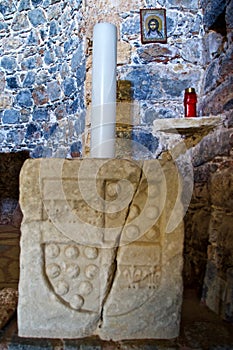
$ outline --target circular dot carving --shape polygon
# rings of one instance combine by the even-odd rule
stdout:
[[[52,264],[48,265],[46,269],[47,275],[51,278],[55,278],[59,276],[61,272],[60,266],[56,264]]]
[[[85,295],[85,296],[90,294],[92,292],[93,288],[92,284],[88,281],[85,281],[81,282],[79,287],[79,291],[81,295]]]
[[[80,310],[84,303],[84,299],[79,294],[75,294],[71,299],[70,302],[70,306],[75,309],[78,310]]]
[[[158,210],[156,206],[151,206],[147,208],[146,209],[146,213],[145,213],[147,218],[150,219],[155,219],[158,215]]]
[[[131,225],[127,227],[126,230],[126,235],[128,239],[134,239],[138,238],[140,232],[138,227],[135,225]]]
[[[158,196],[160,192],[159,186],[158,184],[154,184],[149,187],[149,191],[148,193],[149,197],[156,197]]]
[[[99,270],[99,269],[96,265],[92,264],[88,266],[87,266],[85,270],[85,274],[88,279],[94,279],[96,276]]]
[[[68,293],[69,289],[69,287],[68,283],[67,283],[64,281],[60,281],[56,284],[55,289],[55,290],[58,295],[62,296]]]
[[[89,259],[96,259],[98,255],[98,249],[94,247],[86,247],[84,252],[85,256]]]
[[[60,302],[74,310],[80,311],[84,309],[93,312],[97,312],[99,306],[93,303],[93,298],[96,299],[98,295],[99,287],[100,283],[99,279],[100,267],[99,267],[101,252],[97,247],[79,245],[74,242],[70,241],[66,243],[51,242],[45,243],[44,249],[45,275],[53,291],[59,298]]]
[[[66,267],[66,272],[69,277],[73,279],[74,278],[78,277],[79,273],[80,273],[80,269],[78,265],[76,264],[68,264]]]
[[[72,245],[70,246],[68,246],[65,250],[65,255],[66,257],[71,259],[75,259],[77,258],[79,254],[79,250],[76,246]]]
[[[60,249],[58,245],[53,243],[52,243],[46,246],[46,253],[48,257],[52,258],[56,258],[60,253]]]

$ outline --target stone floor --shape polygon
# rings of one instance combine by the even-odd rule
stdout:
[[[48,349],[59,350],[136,350],[173,350],[177,349],[184,350],[233,350],[233,325],[224,322],[204,305],[201,304],[194,290],[185,290],[184,297],[180,335],[178,338],[170,340],[152,340],[132,341],[108,342],[102,341],[97,338],[74,339],[70,340],[62,339],[38,339],[20,338],[17,334],[17,322],[16,315],[0,332],[0,350],[44,350]]]

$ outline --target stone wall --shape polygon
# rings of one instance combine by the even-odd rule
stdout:
[[[208,1],[202,1],[204,12],[203,20],[206,32],[204,39],[210,51],[210,56],[204,78],[202,102],[201,107],[203,113],[207,115],[218,113],[224,113],[226,117],[222,127],[205,137],[193,151],[194,181],[194,192],[185,221],[186,225],[185,256],[185,267],[184,272],[186,284],[194,286],[198,288],[203,300],[209,307],[223,318],[232,322],[233,317],[232,293],[233,289],[232,266],[233,243],[232,224],[232,160],[233,108],[232,101],[233,97],[232,82],[233,77],[232,66],[233,1]]]
[[[207,63],[202,90],[203,95],[202,102],[202,113],[206,115],[222,113],[231,114],[233,110],[233,73],[232,69],[233,49],[233,0],[220,0],[216,1],[210,0],[202,0],[202,4],[204,11],[204,15],[203,20],[206,33],[204,39],[205,46],[209,52],[209,56],[206,56],[207,60],[206,63]]]
[[[101,0],[97,3],[91,0],[82,1],[78,0],[22,0],[17,2],[0,0],[0,14],[1,18],[0,33],[0,49],[1,53],[0,66],[0,139],[2,152],[25,150],[30,150],[30,157],[69,157],[82,151],[89,125],[87,115],[91,97],[91,59],[92,55],[91,44],[93,25],[99,21],[108,21],[116,24],[118,31],[118,81],[130,82],[118,91],[120,105],[127,95],[128,102],[137,105],[139,112],[135,114],[133,122],[136,126],[132,138],[147,147],[154,152],[158,141],[151,134],[151,126],[154,119],[174,117],[179,118],[183,116],[183,93],[185,88],[194,86],[201,95],[202,79],[206,61],[206,53],[203,46],[203,33],[202,12],[197,1],[164,0],[150,1],[146,0],[128,1]],[[152,8],[165,8],[167,12],[167,44],[152,44],[142,45],[140,35],[140,8]]]
[[[191,287],[196,288],[204,303],[224,319],[232,322],[233,318],[233,304],[232,300],[233,284],[232,271],[233,265],[232,258],[233,254],[232,209],[233,180],[232,175],[233,166],[232,159],[232,150],[233,120],[232,115],[227,117],[224,123],[215,130],[207,135],[202,140],[197,146],[190,150],[194,173],[194,188],[192,198],[185,219],[184,273],[184,282],[186,287]]]
[[[233,166],[232,161],[226,161],[221,164],[221,169],[211,175],[210,181],[211,191],[211,200],[213,208],[211,212],[209,228],[208,260],[204,283],[203,295],[203,299],[210,308],[217,313],[224,319],[230,322],[233,322],[233,303],[232,299],[233,289],[233,236],[232,229],[233,221],[232,208],[233,186],[233,178],[232,174]]]

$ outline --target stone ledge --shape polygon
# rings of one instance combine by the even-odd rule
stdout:
[[[203,117],[191,118],[180,118],[158,119],[154,120],[152,132],[154,136],[158,137],[162,146],[162,152],[163,152],[175,147],[183,140],[185,145],[186,149],[196,146],[201,140],[213,130],[218,127],[224,124],[226,118],[223,114],[218,116]]]
[[[183,135],[187,135],[194,132],[207,131],[216,127],[222,124],[224,120],[224,115],[219,115],[221,116],[202,117],[192,118],[179,118],[159,119],[155,120],[153,124],[153,132],[158,132],[158,131],[162,132],[171,133],[177,132]]]

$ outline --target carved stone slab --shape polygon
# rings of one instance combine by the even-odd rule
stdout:
[[[176,166],[172,161],[164,163],[156,160],[137,161],[114,159],[90,159],[78,160],[48,159],[34,160],[30,159],[25,162],[20,175],[20,203],[23,214],[21,245],[18,320],[19,335],[25,337],[77,338],[95,335],[107,340],[155,338],[173,338],[179,334],[180,312],[182,300],[182,267],[183,233],[180,178]]]

